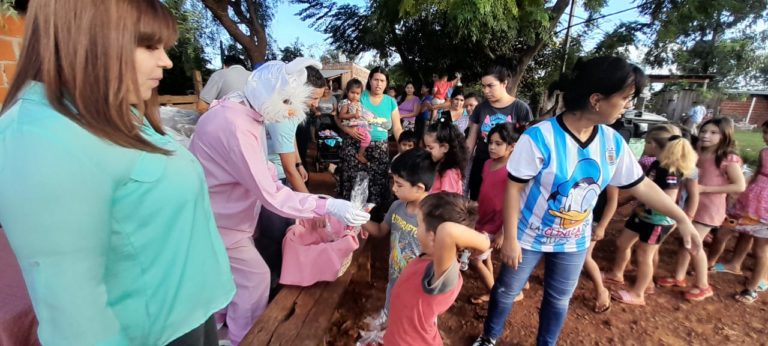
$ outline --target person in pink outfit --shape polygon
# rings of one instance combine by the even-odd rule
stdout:
[[[451,192],[463,194],[463,174],[466,168],[468,157],[467,149],[464,143],[465,139],[463,134],[459,132],[458,128],[452,124],[449,117],[440,117],[437,122],[432,124],[426,130],[423,138],[426,150],[430,152],[433,160],[437,166],[437,174],[430,193],[445,192]]]
[[[768,147],[764,147],[759,153],[757,169],[750,178],[747,188],[738,198],[728,212],[735,221],[734,228],[740,235],[754,238],[753,250],[755,259],[755,264],[752,274],[745,283],[745,288],[733,298],[745,303],[753,303],[758,297],[758,292],[765,292],[768,286]],[[736,246],[731,262],[723,265],[724,268],[733,267],[738,268],[740,273],[742,263],[746,257],[749,248],[739,250]],[[762,134],[764,142],[768,146],[768,120],[762,123]]]
[[[251,74],[243,91],[233,93],[214,103],[198,123],[189,148],[203,166],[216,223],[227,250],[236,287],[235,296],[224,312],[232,345],[237,345],[267,307],[270,284],[270,270],[254,246],[253,235],[261,206],[284,217],[300,219],[313,218],[329,214],[349,225],[362,225],[370,216],[347,201],[335,199],[326,199],[312,194],[296,192],[281,184],[277,177],[275,167],[267,158],[267,144],[264,124],[275,122],[294,116],[303,116],[309,106],[318,102],[324,88],[324,80],[318,69],[322,66],[314,60],[299,58],[289,63],[267,62]]]
[[[712,229],[721,225],[726,218],[727,194],[737,194],[743,192],[746,186],[741,166],[743,162],[736,152],[735,145],[733,123],[727,118],[713,118],[704,122],[699,129],[699,140],[697,146],[698,157],[697,167],[699,171],[699,204],[693,219],[694,224],[702,240]],[[684,295],[688,301],[700,301],[713,296],[713,288],[709,285],[708,274],[708,256],[704,251],[691,257],[686,250],[680,249],[677,258],[677,263],[673,277],[666,277],[658,280],[657,284],[662,287],[687,287],[686,272],[690,261],[694,270],[695,283]],[[710,249],[710,257],[717,257],[722,250],[716,238]]]

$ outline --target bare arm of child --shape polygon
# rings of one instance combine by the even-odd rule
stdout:
[[[355,113],[349,113],[349,108],[350,104],[344,104],[346,105],[342,105],[340,109],[339,118],[345,120],[355,119],[358,115]]]
[[[740,193],[744,191],[746,187],[746,185],[742,169],[738,164],[732,163],[726,164],[726,174],[730,183],[725,185],[717,186],[712,186],[700,185],[699,192],[702,193],[726,193],[730,194],[735,193]]]
[[[449,81],[451,84],[451,86],[455,86],[457,84],[461,81],[461,74],[456,74],[455,78],[454,79]]]
[[[618,207],[619,188],[610,185],[606,187],[606,202],[601,218],[593,231],[595,235],[591,238],[596,241],[603,239],[606,229],[613,217]]]
[[[474,152],[474,151],[480,130],[479,124],[473,123],[475,122],[470,121],[469,129],[468,131],[468,135],[465,142],[468,149],[468,152],[471,156]]]
[[[370,221],[362,225],[363,230],[371,235],[375,237],[381,237],[385,236],[390,233],[390,228],[388,224],[384,223],[377,223]]]
[[[457,260],[457,250],[463,248],[468,248],[477,250],[482,252],[488,250],[490,246],[490,242],[488,237],[466,226],[457,223],[449,222],[444,222],[438,226],[435,232],[435,237],[433,250],[431,255],[433,264],[434,273],[431,284],[434,284],[436,280],[442,277]]]
[[[699,202],[699,185],[697,179],[686,178],[684,179],[685,189],[687,193],[687,197],[685,202],[684,209],[685,214],[692,220],[697,210]]]

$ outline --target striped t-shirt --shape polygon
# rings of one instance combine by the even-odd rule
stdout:
[[[629,188],[641,182],[644,178],[643,172],[621,135],[607,126],[597,125],[588,140],[583,143],[565,127],[561,115],[542,122],[525,131],[516,145],[507,165],[510,180],[527,184],[521,196],[521,212],[518,224],[518,239],[522,248],[544,252],[571,252],[582,251],[588,248],[591,236],[592,212],[601,191],[609,184],[623,188]]]

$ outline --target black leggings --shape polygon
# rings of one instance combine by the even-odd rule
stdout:
[[[478,198],[482,181],[482,173],[485,162],[490,158],[487,145],[483,141],[478,141],[475,151],[475,156],[473,160],[469,176],[468,184],[470,199],[476,201]]]

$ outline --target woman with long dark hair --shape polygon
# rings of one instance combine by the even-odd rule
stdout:
[[[356,158],[360,143],[361,135],[355,128],[343,125],[337,117],[337,124],[345,134],[341,150],[341,161],[340,165],[342,170],[339,186],[339,192],[342,198],[349,199],[353,190],[358,173],[365,172],[369,177],[369,188],[368,201],[386,209],[386,204],[389,200],[389,155],[388,138],[390,129],[396,140],[402,131],[396,100],[384,93],[389,81],[388,72],[383,67],[377,67],[370,71],[366,87],[360,99],[364,112],[370,112],[374,121],[371,125],[370,135],[371,143],[365,153],[368,163],[363,163]]]
[[[485,100],[476,107],[470,118],[470,123],[467,138],[467,144],[470,154],[475,153],[469,176],[468,186],[471,199],[476,200],[479,194],[480,186],[482,182],[482,170],[484,163],[489,157],[487,145],[487,136],[491,129],[499,123],[512,123],[517,127],[522,127],[533,119],[533,115],[528,105],[524,102],[509,94],[507,90],[508,83],[512,80],[511,73],[505,67],[495,66],[488,69],[481,80]]]
[[[601,191],[609,184],[624,189],[648,207],[672,218],[676,223],[687,248],[693,252],[701,250],[701,240],[686,214],[652,181],[647,179],[623,138],[607,125],[616,121],[644,87],[647,79],[640,68],[616,57],[600,57],[576,63],[570,76],[564,76],[560,87],[565,93],[565,112],[541,122],[526,130],[517,143],[507,165],[509,179],[503,207],[504,231],[501,249],[502,268],[493,287],[483,333],[473,345],[480,346],[495,345],[502,332],[516,296],[521,292],[533,270],[541,260],[545,262],[543,299],[540,307],[537,345],[555,345],[566,318],[571,297],[577,284],[589,246],[592,228],[592,212]]]

